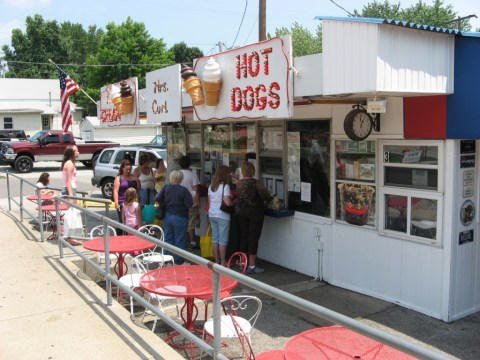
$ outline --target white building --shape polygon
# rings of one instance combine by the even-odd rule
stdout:
[[[41,130],[58,130],[62,129],[61,105],[60,100],[60,87],[58,79],[30,79],[0,78],[0,129],[13,129],[24,130],[27,135],[32,135]],[[80,136],[79,129],[79,125],[82,119],[82,112],[71,101],[71,108],[73,119],[73,124],[71,129],[75,136]]]

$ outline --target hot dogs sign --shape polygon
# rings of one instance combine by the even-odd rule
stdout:
[[[291,74],[291,43],[290,36],[272,39],[210,56],[199,58],[192,67],[187,64],[178,64],[151,72],[146,74],[147,109],[148,123],[177,122],[181,119],[182,96],[180,95],[183,88],[183,99],[189,98],[194,108],[194,120],[203,120],[249,118],[287,118],[293,115],[293,78]],[[183,106],[191,105],[184,102]]]
[[[291,42],[289,36],[269,40],[235,49],[208,57],[203,57],[197,60],[193,70],[202,82],[203,88],[207,101],[198,101],[196,106],[194,99],[194,117],[199,120],[204,120],[230,118],[283,118],[292,116],[293,106],[293,79],[291,75]],[[215,90],[217,92],[215,100],[210,100]]]

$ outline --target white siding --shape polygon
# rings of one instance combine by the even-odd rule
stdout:
[[[421,94],[446,94],[453,93],[454,39],[452,35],[441,34],[432,32],[415,30],[391,25],[356,22],[324,20],[322,24],[323,28],[323,82],[324,95],[356,94],[385,95],[397,95],[402,93]]]
[[[452,225],[451,242],[448,246],[451,247],[451,275],[450,300],[449,312],[450,316],[449,320],[454,320],[475,312],[480,308],[480,251],[479,234],[480,228],[478,220],[468,227],[463,226],[459,219],[459,213],[463,203],[466,199],[463,196],[463,175],[459,173],[451,178],[451,186],[453,199],[451,208],[455,210],[450,213]],[[475,203],[477,216],[474,218],[479,219],[478,213],[480,212],[478,199],[479,177],[480,168],[478,165],[480,141],[477,141],[476,146],[477,151],[474,189],[476,189],[474,196],[470,199]],[[452,160],[452,171],[472,170],[470,169],[458,169],[458,160],[460,157],[460,141],[456,140],[451,140],[448,142],[452,144],[450,153]],[[470,228],[474,228],[474,241],[460,245],[459,242],[459,233]]]
[[[390,92],[419,92],[437,94],[447,94],[453,92],[453,58],[454,36],[385,25],[379,27],[377,63],[377,91]]]
[[[324,94],[328,95],[372,92],[376,90],[376,63],[378,36],[378,26],[375,24],[369,24],[354,22],[345,22],[323,21],[323,33],[322,37],[323,45],[323,56],[324,64],[323,68],[324,86]]]
[[[323,67],[322,54],[315,54],[294,58],[293,61],[294,71],[293,75],[294,85],[293,89],[294,93],[294,97],[298,97],[323,94],[323,76],[322,71]]]

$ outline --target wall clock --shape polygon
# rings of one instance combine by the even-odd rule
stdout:
[[[379,114],[376,114],[375,118],[368,114],[365,108],[360,105],[355,105],[355,108],[348,113],[344,120],[344,130],[347,136],[351,139],[355,141],[361,141],[367,138],[371,134],[372,130],[379,131]]]

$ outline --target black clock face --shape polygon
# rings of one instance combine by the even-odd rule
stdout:
[[[344,121],[344,129],[347,136],[353,140],[358,141],[364,140],[369,136],[371,132],[373,127],[373,123],[372,119],[369,114],[362,109],[355,109],[348,113]]]

